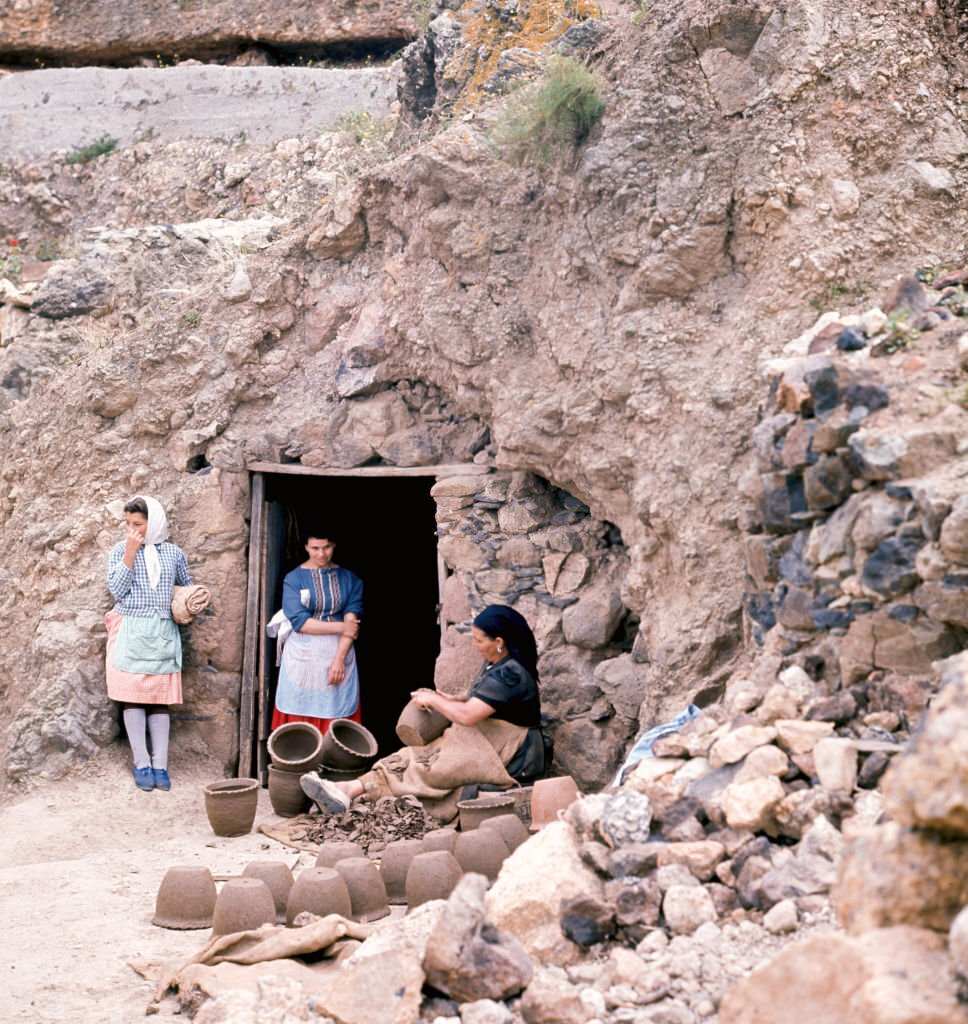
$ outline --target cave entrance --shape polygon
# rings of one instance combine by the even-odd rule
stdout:
[[[239,775],[267,779],[267,745],[277,682],[276,641],[265,634],[266,623],[281,606],[283,577],[306,558],[299,536],[312,523],[328,525],[337,543],[334,561],[357,574],[364,582],[364,622],[356,646],[359,671],[363,722],[379,742],[381,755],[400,747],[394,731],[395,722],[415,686],[433,686],[434,669],[440,646],[441,587],[445,569],[437,551],[435,504],[429,490],[441,476],[481,472],[479,466],[439,466],[407,468],[381,466],[352,469],[311,469],[298,464],[252,464],[252,495],[244,655],[240,705]]]

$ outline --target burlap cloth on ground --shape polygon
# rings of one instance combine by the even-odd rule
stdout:
[[[203,585],[174,586],[171,607],[172,618],[176,623],[184,625],[191,623],[194,617],[207,608],[211,602],[211,592]]]

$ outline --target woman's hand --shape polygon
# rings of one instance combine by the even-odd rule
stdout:
[[[144,537],[136,528],[129,526],[126,531],[125,546],[125,554],[135,554],[144,542]]]
[[[328,676],[329,685],[336,686],[343,682],[345,678],[345,663],[342,657],[336,656],[331,663]]]
[[[359,623],[357,619],[347,618],[341,624],[342,627],[340,635],[354,640],[358,637],[359,631]]]
[[[411,698],[422,710],[434,710],[436,706],[437,692],[426,688],[421,688],[411,693]]]

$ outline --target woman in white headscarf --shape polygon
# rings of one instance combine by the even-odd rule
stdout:
[[[116,604],[105,620],[108,631],[106,674],[108,696],[122,703],[124,725],[132,749],[134,781],[139,790],[171,789],[168,771],[169,705],[181,703],[182,644],[179,629],[171,617],[172,587],[192,584],[184,551],[168,541],[167,517],[160,503],[152,497],[138,496],[124,506],[127,538],[113,548],[109,556],[107,584]],[[147,741],[150,734],[150,756]]]

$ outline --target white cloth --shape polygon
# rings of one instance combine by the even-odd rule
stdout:
[[[277,666],[281,663],[282,653],[287,640],[293,631],[291,622],[281,608],[270,620],[265,627],[267,635],[277,640],[276,661]]]
[[[148,521],[143,548],[146,568],[151,588],[156,590],[161,577],[161,565],[156,545],[166,540],[169,532],[166,514],[161,504],[155,498],[145,495],[138,495],[146,503],[148,510]]]

